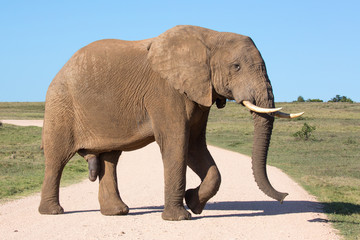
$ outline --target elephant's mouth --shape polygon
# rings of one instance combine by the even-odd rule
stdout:
[[[303,112],[292,114],[280,112],[280,110],[283,108],[265,108],[259,107],[253,104],[249,101],[244,100],[243,102],[242,100],[242,104],[249,109],[254,112],[261,113],[266,113],[271,115],[274,114],[274,116],[281,118],[295,118],[299,117],[305,113]]]

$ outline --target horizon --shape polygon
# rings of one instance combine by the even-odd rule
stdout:
[[[0,102],[44,102],[48,86],[57,73],[77,50],[94,41],[107,38],[130,40],[139,40],[155,37],[176,25],[195,25],[219,31],[232,32],[249,36],[253,39],[265,61],[274,92],[276,102],[294,102],[300,95],[305,99],[320,99],[326,102],[338,95],[346,97],[360,103],[360,80],[360,60],[358,56],[360,52],[360,17],[358,13],[360,2],[354,1],[305,1],[293,3],[282,1],[267,2],[263,1],[247,3],[236,1],[190,1],[172,2],[160,1],[149,3],[144,1],[130,2],[104,1],[100,3],[81,0],[75,2],[67,1],[57,2],[37,1],[33,2],[21,1],[3,3],[0,12],[2,38],[0,40],[0,72]]]

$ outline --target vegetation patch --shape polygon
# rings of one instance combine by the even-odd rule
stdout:
[[[5,124],[0,129],[0,200],[2,201],[40,191],[44,175],[44,157],[43,152],[40,148],[41,144],[41,128],[37,127],[22,127]],[[81,157],[76,156],[66,165],[62,180],[62,186],[70,184],[85,178],[87,175],[87,163]]]
[[[24,119],[28,120],[43,119],[44,116],[45,104],[44,102],[0,102],[0,119],[4,120],[11,119],[11,120]]]
[[[314,140],[315,139],[313,135],[313,133],[316,129],[316,127],[314,126],[312,126],[306,123],[304,123],[304,124],[301,129],[301,130],[294,133],[293,136],[300,140],[302,140],[306,141],[312,139],[310,140]]]

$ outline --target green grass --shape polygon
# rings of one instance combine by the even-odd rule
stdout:
[[[299,183],[309,192],[317,197],[319,201],[324,202],[324,208],[335,228],[339,229],[342,235],[349,239],[360,239],[360,107],[359,103],[278,103],[286,112],[293,112],[306,111],[305,115],[299,119],[289,120],[276,119],[269,152],[268,163],[283,170]],[[233,103],[228,103],[226,108],[220,109],[213,108],[209,118],[207,138],[209,143],[215,145],[235,151],[251,155],[253,124],[250,113],[240,106]],[[296,132],[300,131],[304,124],[317,127],[313,133],[313,138],[307,141],[300,140],[292,135]]]
[[[17,119],[24,119],[28,120],[39,119],[43,119],[45,106],[44,102],[0,102],[0,119],[12,119],[10,120]]]
[[[40,148],[41,144],[41,128],[37,127],[22,127],[4,124],[0,128],[0,201],[10,199],[40,191],[44,175],[44,157],[43,152]],[[70,184],[85,178],[87,175],[87,164],[81,157],[76,156],[66,165],[62,179],[62,186]]]

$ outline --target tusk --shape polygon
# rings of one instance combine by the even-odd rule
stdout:
[[[248,101],[243,101],[242,103],[249,109],[255,112],[260,113],[272,113],[280,111],[283,108],[262,108],[257,106],[253,104]]]
[[[305,113],[303,112],[298,113],[294,114],[291,114],[285,113],[278,111],[279,112],[275,112],[275,116],[281,118],[289,118],[287,119],[291,118],[290,119],[299,117]]]

